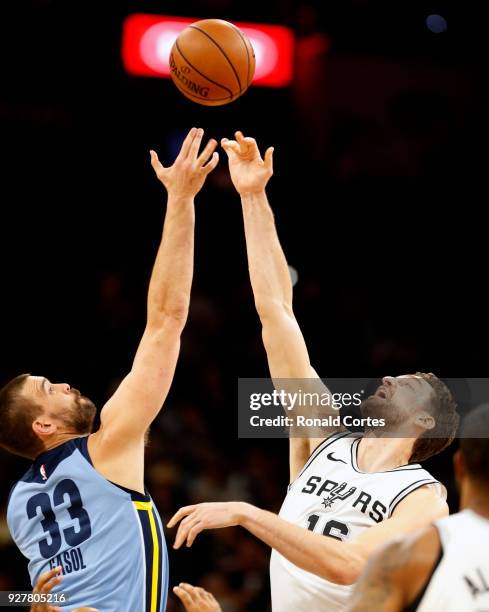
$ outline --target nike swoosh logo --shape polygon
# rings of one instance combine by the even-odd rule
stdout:
[[[327,453],[327,458],[332,461],[338,462],[342,462],[346,464],[347,462],[341,459],[335,458],[334,459],[333,454],[331,451],[328,455]]]

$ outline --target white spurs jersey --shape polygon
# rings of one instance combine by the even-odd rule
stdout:
[[[421,598],[420,604],[409,608],[420,612],[437,612],[441,609],[445,612],[489,612],[489,520],[468,509],[436,522],[441,542],[441,557]]]
[[[411,464],[383,472],[366,473],[359,470],[356,459],[357,450],[361,437],[348,432],[334,434],[323,441],[313,453],[295,481],[290,485],[279,515],[286,520],[317,533],[344,541],[355,538],[367,529],[390,517],[398,504],[408,495],[420,487],[431,484],[441,485],[425,470],[419,464]],[[342,610],[353,587],[334,584],[297,567],[273,549],[271,557],[270,572],[272,603],[273,612],[325,612]]]

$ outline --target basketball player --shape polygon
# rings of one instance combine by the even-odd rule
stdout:
[[[159,516],[144,485],[144,456],[145,434],[160,410],[170,388],[179,352],[180,338],[187,316],[193,270],[194,222],[194,198],[217,163],[216,140],[211,140],[199,155],[204,130],[194,128],[189,133],[174,164],[166,168],[161,165],[155,152],[151,152],[151,162],[157,176],[167,189],[168,199],[164,228],[148,291],[146,327],[130,371],[100,413],[100,429],[91,434],[96,409],[91,401],[65,383],[54,383],[41,376],[20,375],[0,390],[0,444],[8,450],[33,460],[32,466],[14,487],[9,498],[7,518],[12,538],[29,561],[29,573],[33,586],[42,572],[61,565],[63,576],[62,590],[68,594],[70,611],[88,603],[104,612],[154,612],[166,610],[168,567],[166,546]]]
[[[360,612],[372,610],[379,612],[439,612],[482,612],[489,609],[489,405],[485,405],[473,411],[464,419],[461,432],[460,450],[454,455],[454,466],[456,478],[459,485],[461,512],[439,521],[404,540],[397,539],[388,544],[371,559],[356,586],[352,597],[347,608],[348,612]]]
[[[203,529],[241,525],[273,548],[270,569],[273,612],[310,612],[314,610],[338,610],[343,607],[367,560],[377,548],[394,536],[408,533],[446,515],[445,488],[417,463],[443,450],[453,439],[458,423],[454,401],[445,385],[434,374],[417,374],[397,377],[384,377],[382,386],[362,404],[363,416],[385,418],[388,425],[383,431],[372,429],[354,436],[345,430],[330,428],[322,439],[290,437],[290,485],[279,516],[241,502],[199,504],[180,509],[167,525],[171,527],[181,521],[173,547],[189,546]],[[256,307],[263,327],[263,338],[273,381],[299,379],[301,386],[307,378],[320,390],[328,393],[310,364],[307,349],[292,308],[292,287],[287,263],[279,242],[272,213],[264,190],[273,170],[273,148],[268,148],[263,161],[255,141],[237,132],[235,141],[223,139],[222,145],[228,155],[231,178],[241,197],[250,274]]]

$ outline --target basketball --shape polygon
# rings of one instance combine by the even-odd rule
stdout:
[[[248,88],[253,78],[255,69],[255,57],[252,45],[244,33],[231,23],[218,19],[206,19],[191,24],[180,33],[173,46],[170,55],[170,66],[172,79],[179,90],[188,98],[197,103],[208,106],[218,106],[227,104],[239,98]]]

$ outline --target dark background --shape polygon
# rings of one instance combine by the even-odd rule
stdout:
[[[347,0],[337,3],[287,1],[87,2],[17,0],[0,6],[1,261],[0,378],[5,379],[25,371],[74,385],[101,407],[129,367],[144,325],[146,289],[164,218],[165,194],[150,168],[148,150],[155,147],[164,163],[170,164],[186,131],[193,125],[205,128],[207,137],[231,137],[236,128],[256,137],[262,147],[275,145],[275,174],[268,191],[287,258],[300,274],[295,290],[295,310],[317,371],[323,376],[383,376],[423,370],[446,376],[486,376],[487,333],[485,300],[487,96],[483,17],[477,4],[452,2]],[[223,161],[198,196],[195,269],[191,310],[174,383],[165,408],[153,426],[147,461],[147,483],[165,521],[182,504],[243,498],[269,510],[279,510],[288,482],[287,442],[236,440],[236,377],[268,374],[248,280],[239,200],[231,185]],[[119,57],[123,17],[134,11],[286,24],[297,34],[295,81],[289,89],[254,88],[228,107],[204,108],[186,100],[168,80],[126,76]],[[226,612],[268,609],[268,549],[239,529],[228,529],[202,535],[190,551],[171,552],[170,586],[183,581],[200,584],[215,592]],[[26,462],[1,453],[0,589],[29,588],[25,560],[10,542],[5,521],[5,504],[10,487],[28,467]],[[449,450],[426,466],[447,485],[452,512],[457,502],[451,471],[451,454]],[[449,24],[446,32],[434,35],[424,23],[430,13],[441,13]]]

